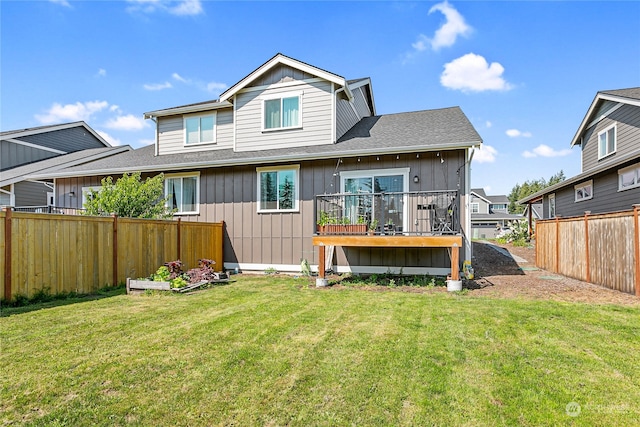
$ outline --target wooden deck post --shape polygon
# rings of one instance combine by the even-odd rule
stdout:
[[[634,284],[635,288],[635,295],[640,298],[640,225],[638,221],[639,219],[639,212],[640,204],[633,205],[634,212],[633,216],[634,220],[634,231],[635,235],[634,240],[635,264],[635,280]]]
[[[589,234],[588,217],[591,212],[589,211],[585,211],[584,219],[585,231],[585,246],[586,264],[585,266],[586,270],[585,281],[591,283],[590,270],[590,257],[589,238]]]
[[[5,266],[4,277],[4,298],[6,302],[10,302],[12,298],[12,288],[11,277],[12,273],[11,269],[12,259],[12,227],[11,223],[12,211],[11,207],[5,207],[5,226],[4,230],[5,244],[4,262]]]
[[[451,261],[451,279],[455,281],[459,280],[459,247],[457,243],[452,246]]]
[[[319,246],[319,254],[318,258],[319,258],[318,268],[319,272],[319,277],[323,279],[325,278],[325,247],[326,246],[323,245]]]

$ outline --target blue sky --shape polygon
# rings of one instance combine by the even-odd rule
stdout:
[[[597,91],[640,86],[640,1],[468,1],[248,2],[136,0],[128,1],[5,1],[0,1],[0,129],[6,130],[83,120],[114,145],[128,144],[136,149],[154,140],[153,122],[141,119],[145,112],[213,99],[278,52],[349,78],[371,77],[378,114],[460,106],[484,140],[483,148],[475,155],[472,167],[472,186],[485,188],[488,194],[508,194],[516,183],[550,177],[562,169],[567,177],[580,173],[580,148],[569,150],[569,144]]]

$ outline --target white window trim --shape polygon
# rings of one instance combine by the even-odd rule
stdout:
[[[288,92],[266,95],[260,97],[261,107],[261,129],[264,133],[293,130],[298,130],[303,128],[302,117],[303,119],[303,91],[298,91],[294,92]],[[265,101],[277,99],[291,98],[298,97],[298,126],[271,128],[265,128]],[[281,122],[282,120],[282,114],[281,116]]]
[[[625,191],[631,189],[640,187],[640,163],[637,163],[628,167],[618,170],[618,191]],[[635,184],[626,187],[622,187],[622,175],[632,171],[636,171]]]
[[[9,191],[3,190],[5,189],[0,188],[1,193],[9,195],[9,205],[0,205],[1,206],[15,206],[15,201],[14,184],[9,184]]]
[[[187,114],[183,115],[183,146],[186,147],[198,146],[216,144],[217,142],[217,111],[213,111],[205,114],[200,113],[192,114]],[[198,117],[198,118],[209,117],[210,115],[213,119],[213,140],[209,141],[193,143],[187,143],[187,119]]]
[[[267,167],[256,167],[257,191],[257,213],[284,213],[299,212],[300,208],[299,193],[300,195],[300,164],[294,165],[279,166]],[[263,172],[267,172],[288,171],[290,170],[295,171],[295,178],[294,187],[295,191],[294,198],[294,207],[291,209],[260,209],[261,193],[261,181],[260,174]]]
[[[477,202],[471,202],[470,205],[470,212],[473,213],[480,213],[479,203]],[[474,212],[474,207],[476,208]]]
[[[598,132],[597,138],[598,144],[598,160],[608,157],[613,154],[617,151],[617,126],[615,123],[611,125],[602,130],[603,131]],[[614,147],[612,151],[604,154],[601,157],[600,152],[600,138],[602,134],[604,134],[609,133],[607,132],[613,128],[614,130]],[[608,140],[606,145],[607,147],[608,145]]]
[[[593,197],[593,180],[588,180],[590,181],[583,182],[574,186],[574,201],[576,202],[580,202],[592,199]],[[590,195],[587,197],[578,198],[578,190],[583,189],[588,187],[590,187],[591,191],[590,190]]]
[[[556,200],[555,193],[551,194],[549,194],[548,199],[549,207],[548,205],[548,210],[549,218],[555,218],[556,216]],[[552,210],[552,206],[553,208],[553,213]]]
[[[102,185],[96,185],[92,186],[89,186],[80,188],[82,192],[81,197],[81,204],[80,208],[84,208],[85,202],[86,204],[88,194],[93,190],[99,193],[102,189]]]
[[[340,193],[344,193],[345,183],[346,179],[381,176],[403,175],[403,192],[405,193],[409,191],[409,182],[410,168],[394,168],[392,169],[371,169],[367,170],[345,171],[340,173]],[[408,219],[408,211],[403,208],[403,223],[407,225]],[[404,206],[408,206],[408,199],[406,193],[403,197]]]
[[[200,201],[200,172],[193,172],[189,173],[184,173],[164,174],[164,192],[163,197],[168,197],[168,178],[185,178],[196,177],[195,203],[196,211],[177,211],[173,214],[176,216],[181,215],[199,215]]]

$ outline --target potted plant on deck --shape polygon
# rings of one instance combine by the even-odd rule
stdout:
[[[367,234],[370,235],[374,235],[377,229],[378,225],[378,221],[376,218],[369,223],[369,225]]]

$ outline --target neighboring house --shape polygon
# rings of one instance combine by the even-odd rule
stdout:
[[[480,146],[481,138],[459,107],[377,116],[370,78],[347,80],[343,77],[278,53],[219,96],[217,100],[152,111],[143,115],[156,123],[156,144],[90,163],[32,177],[56,178],[57,204],[80,207],[82,199],[70,196],[100,185],[101,178],[139,170],[145,176],[165,173],[165,189],[170,205],[184,221],[226,221],[224,252],[225,268],[255,271],[274,268],[280,271],[299,272],[302,259],[321,266],[325,246],[337,246],[328,258],[330,267],[339,271],[376,272],[401,269],[405,273],[449,274],[457,260],[448,254],[462,249],[461,259],[471,259],[470,230],[468,207],[471,151]],[[363,224],[358,236],[340,236],[341,231],[319,232],[316,223],[331,222]],[[364,235],[366,227],[375,228],[375,236]],[[314,240],[326,238],[338,238],[333,242]]]
[[[0,132],[0,206],[36,207],[51,206],[53,202],[54,187],[52,180],[27,180],[26,175],[55,166],[78,164],[86,154],[87,160],[95,160],[100,152],[108,152],[112,147],[100,136],[84,122],[71,123]],[[83,150],[93,150],[83,154]]]
[[[543,203],[543,218],[582,216],[588,211],[594,214],[613,212],[632,209],[632,205],[640,203],[640,87],[627,89],[603,91],[597,93],[571,142],[571,147],[578,146],[582,149],[582,173],[522,199],[517,203],[526,204]]]
[[[512,214],[508,213],[508,209],[509,201],[506,195],[496,195],[488,196],[483,189],[471,189],[470,203],[472,238],[489,239],[496,238],[503,231],[510,227],[510,222],[523,219],[523,215]]]

